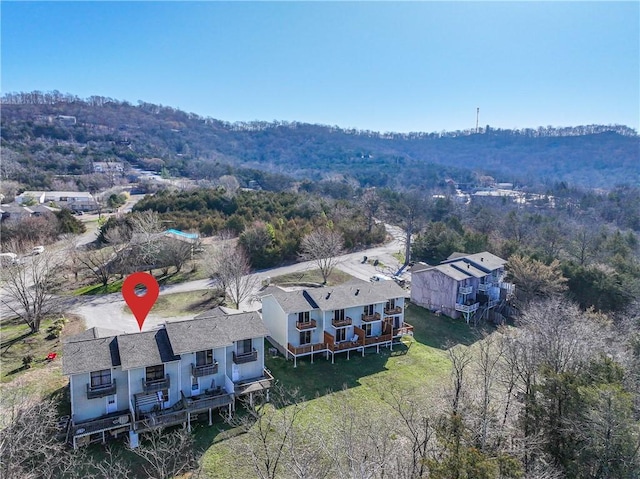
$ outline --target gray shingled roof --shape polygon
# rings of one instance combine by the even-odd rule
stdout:
[[[83,332],[65,339],[64,342],[74,342],[95,339],[110,337],[113,337],[124,334],[126,333],[123,331],[116,330],[105,328],[97,327],[93,327]]]
[[[343,285],[334,287],[328,287],[312,290],[307,290],[309,294],[321,310],[325,311],[352,307],[384,302],[391,298],[406,297],[406,292],[393,281],[381,281],[376,283],[372,283],[361,281],[347,283]]]
[[[63,343],[63,355],[62,359],[63,371],[64,375],[78,374],[107,369],[121,365],[121,362],[118,350],[118,337],[103,337],[97,339],[71,340]]]
[[[487,273],[503,267],[507,262],[507,261],[491,253],[485,251],[483,252],[467,255],[462,255],[459,253],[454,253],[446,260],[442,262],[443,264],[448,263],[456,262],[461,260],[470,263],[480,270],[487,272]]]
[[[202,313],[201,313],[193,318],[195,319],[201,319],[211,317],[227,316],[227,313],[219,306],[214,308],[213,308]]]
[[[122,369],[125,370],[147,366],[151,366],[178,360],[181,358],[174,354],[166,330],[163,328],[156,331],[134,333],[123,335],[118,337],[118,343],[121,361]]]
[[[272,288],[269,293],[274,296],[274,297],[285,312],[286,313],[295,313],[307,311],[319,308],[307,290],[285,291],[279,288]]]
[[[443,264],[432,267],[430,270],[425,270],[425,271],[436,270],[457,281],[461,281],[467,279],[471,277],[471,275],[461,271],[449,264]]]
[[[269,332],[257,312],[222,315],[216,314],[198,319],[170,322],[166,324],[167,333],[175,352],[181,354],[215,348],[230,345],[234,342],[240,340],[267,336]]]
[[[471,276],[478,278],[482,278],[487,276],[487,272],[481,270],[475,267],[472,263],[464,261],[457,261],[452,263],[448,263],[447,265],[457,269]]]

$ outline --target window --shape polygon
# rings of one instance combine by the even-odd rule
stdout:
[[[334,313],[334,320],[337,321],[344,321],[345,317],[345,310],[343,309],[339,309],[341,310],[335,310]]]
[[[371,337],[372,335],[372,325],[371,323],[367,323],[363,325],[363,328],[365,332],[365,336],[367,337]]]
[[[106,369],[108,370],[103,370],[99,371],[91,372],[91,387],[93,388],[103,386],[111,385],[111,369]]]
[[[310,321],[310,316],[308,311],[304,312],[302,312],[298,313],[298,322],[302,322],[301,323]]]
[[[304,345],[312,343],[311,342],[311,331],[303,331],[301,332],[300,333],[300,345]]]
[[[199,391],[199,382],[197,377],[192,377],[192,384],[191,389],[192,387],[192,392]]]
[[[393,299],[389,299],[386,304],[386,309],[389,310],[395,309],[396,305],[396,301],[394,297]]]
[[[252,340],[250,339],[246,339],[244,340],[238,341],[237,346],[237,353],[241,355],[242,354],[251,353],[252,351]]]
[[[214,361],[213,356],[213,350],[206,350],[202,351],[196,352],[196,366],[199,366],[212,365]]]
[[[364,315],[370,316],[374,314],[374,305],[372,304],[370,305],[364,306]]]
[[[336,332],[335,342],[345,341],[346,339],[346,332],[347,328],[340,328],[342,329],[337,329]]]
[[[165,376],[164,371],[164,365],[157,365],[155,366],[146,367],[146,381],[152,381],[157,380],[164,379]]]

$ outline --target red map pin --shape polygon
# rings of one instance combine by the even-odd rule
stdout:
[[[127,277],[124,281],[121,289],[123,297],[125,301],[133,313],[141,331],[144,322],[149,312],[158,298],[159,292],[159,286],[155,278],[150,274],[143,272],[137,272]],[[139,285],[146,287],[146,292],[142,295],[136,294],[135,288]]]

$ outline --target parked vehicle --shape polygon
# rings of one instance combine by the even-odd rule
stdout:
[[[16,253],[8,252],[6,253],[1,253],[0,256],[0,263],[3,265],[7,265],[18,264],[19,260]]]
[[[44,246],[35,246],[32,250],[32,255],[36,255],[40,254],[44,252]]]
[[[381,274],[376,274],[371,277],[370,278],[370,282],[374,282],[383,281],[392,280],[392,278],[388,276]]]

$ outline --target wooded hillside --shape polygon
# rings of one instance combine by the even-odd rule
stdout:
[[[491,175],[498,180],[533,186],[548,185],[563,181],[572,186],[608,189],[618,184],[637,184],[640,180],[640,141],[635,131],[623,126],[596,125],[561,128],[502,130],[486,126],[477,133],[473,130],[433,133],[382,133],[292,122],[266,122],[230,123],[185,112],[169,107],[141,102],[136,106],[109,98],[95,96],[82,100],[72,95],[34,92],[6,95],[2,100],[3,179],[16,180],[34,187],[48,187],[54,174],[90,174],[92,161],[121,160],[145,168],[198,179],[216,178],[231,172],[245,182],[255,179],[276,190],[290,177],[297,179],[341,178],[365,186],[402,188],[432,186],[452,177],[457,183],[472,183],[478,176]]]

